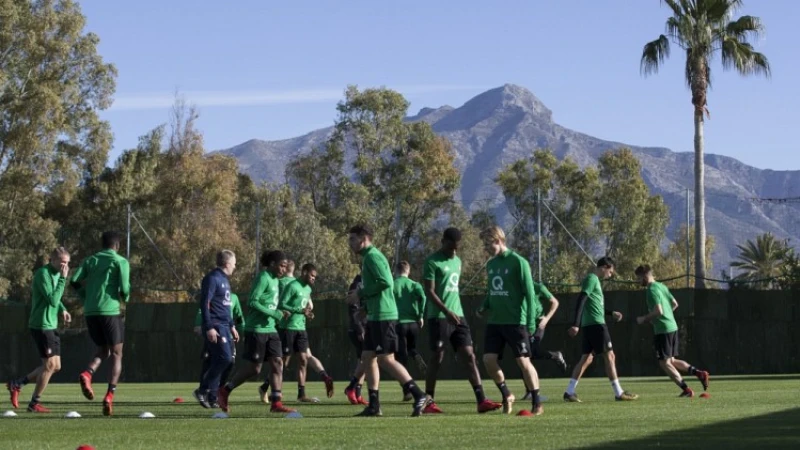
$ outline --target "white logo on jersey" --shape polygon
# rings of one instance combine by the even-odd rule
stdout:
[[[375,350],[377,351],[381,351],[383,350],[381,346],[379,345],[378,345]]]
[[[491,295],[502,296],[509,296],[508,292],[504,290],[504,281],[502,277],[498,275],[492,278],[491,282],[492,288]]]
[[[458,292],[459,290],[458,285],[460,277],[459,273],[454,272],[450,274],[447,281],[448,285],[445,288],[445,292]]]

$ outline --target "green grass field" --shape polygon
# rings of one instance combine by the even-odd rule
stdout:
[[[16,418],[0,418],[0,449],[73,449],[85,443],[100,449],[123,448],[129,449],[312,448],[628,448],[800,448],[800,410],[798,388],[799,376],[771,376],[762,377],[712,377],[709,399],[678,399],[679,389],[665,378],[622,379],[623,388],[641,395],[639,402],[615,402],[607,379],[584,379],[577,388],[583,404],[565,404],[561,398],[567,379],[542,380],[542,395],[547,398],[543,417],[502,416],[499,412],[477,415],[471,389],[466,381],[440,382],[436,398],[446,414],[410,418],[411,404],[401,402],[399,385],[385,381],[381,395],[384,418],[352,418],[362,408],[346,404],[342,382],[337,383],[334,399],[326,399],[321,383],[308,384],[308,395],[323,398],[320,404],[297,406],[304,418],[291,420],[271,413],[257,398],[257,383],[246,383],[231,395],[231,419],[210,419],[214,411],[202,409],[191,397],[192,384],[121,384],[117,392],[114,418],[102,417],[100,401],[88,402],[82,398],[78,384],[50,386],[42,402],[54,411],[49,415],[33,415],[24,410],[32,388],[24,388]],[[491,399],[500,395],[491,382],[484,385]],[[293,399],[296,387],[293,383],[285,387],[286,399]],[[64,413],[75,410],[84,417],[65,420]],[[511,383],[512,390],[521,398],[521,383],[516,380]],[[0,402],[0,412],[11,409],[7,397]],[[145,410],[157,415],[155,419],[138,419]],[[531,407],[529,402],[517,401],[515,409]],[[698,392],[700,385],[693,379],[689,384]],[[186,402],[178,405],[171,402],[181,396]],[[105,387],[96,382],[95,388],[98,393]]]

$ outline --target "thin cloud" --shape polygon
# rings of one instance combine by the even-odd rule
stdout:
[[[306,90],[274,91],[255,90],[251,91],[190,91],[178,93],[189,103],[202,107],[260,106],[271,105],[313,103],[323,103],[341,100],[344,94],[344,89],[308,89]],[[150,93],[121,95],[116,98],[110,110],[119,111],[162,109],[170,108],[175,103],[175,92],[171,93]],[[459,85],[416,85],[392,88],[406,95],[453,91],[465,91],[487,89],[483,86]]]

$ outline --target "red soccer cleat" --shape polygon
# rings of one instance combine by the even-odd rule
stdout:
[[[92,381],[92,376],[89,372],[85,371],[79,375],[79,379],[81,387],[82,392],[85,398],[89,400],[94,400],[94,395],[93,390],[91,385]]]
[[[39,413],[49,413],[52,411],[37,403],[33,405],[29,405],[27,409],[28,412]]]
[[[503,407],[502,403],[494,402],[488,399],[485,399],[477,405],[478,413],[484,413],[494,411]]]
[[[223,387],[219,388],[217,396],[217,403],[222,411],[228,413],[230,412],[230,408],[228,403],[230,392],[227,388],[223,386]]]
[[[422,412],[424,414],[442,414],[443,412],[433,400],[429,400]]]
[[[326,393],[328,398],[332,398],[334,394],[334,385],[333,380],[330,376],[326,376],[323,381],[324,381],[326,389]]]
[[[113,413],[113,393],[109,393],[104,397],[103,404],[103,415],[106,416],[111,416]]]
[[[19,404],[18,400],[21,388],[12,382],[8,382],[6,385],[10,395],[10,401],[14,409],[19,408]]]
[[[535,415],[530,411],[525,409],[521,410],[517,413],[517,416],[526,417],[530,417]]]
[[[297,411],[294,409],[288,408],[283,405],[281,401],[277,401],[272,403],[270,410],[270,412],[275,413],[291,413]]]
[[[350,404],[355,405],[361,404],[359,402],[359,397],[356,396],[356,393],[354,388],[348,388],[344,390],[346,397],[350,403]]]
[[[362,397],[358,397],[357,402],[358,405],[368,405],[369,403]]]

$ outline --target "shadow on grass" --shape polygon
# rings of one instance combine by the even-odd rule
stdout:
[[[715,380],[724,382],[725,381],[800,381],[800,374],[761,375],[727,375],[716,377],[712,372],[711,377],[711,381],[713,384]],[[650,383],[669,382],[669,378],[665,375],[643,378],[636,378],[633,380],[637,383]],[[696,380],[695,376],[683,374],[684,378],[689,381],[693,381]]]
[[[760,449],[800,449],[800,407],[774,413],[681,430],[675,430],[632,440],[612,442],[590,447],[592,449],[635,449],[656,447],[661,448],[686,448],[731,449],[737,448]]]

